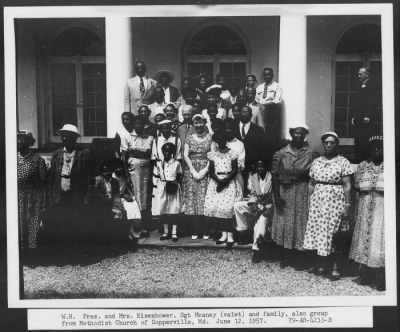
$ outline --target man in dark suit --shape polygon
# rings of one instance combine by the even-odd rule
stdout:
[[[370,77],[370,72],[368,68],[363,67],[358,70],[358,76],[360,84],[355,93],[352,102],[352,111],[351,122],[353,126],[353,131],[355,142],[355,157],[357,162],[360,162],[368,158],[368,138],[373,135],[377,135],[382,134],[382,92],[381,85],[374,79]]]
[[[153,101],[154,90],[156,86],[156,81],[146,76],[146,67],[145,63],[141,61],[137,61],[135,65],[135,76],[127,81],[124,94],[124,111],[133,113],[134,115],[138,115],[137,111],[141,104],[151,104]]]
[[[236,133],[236,137],[243,142],[245,149],[246,158],[245,159],[245,168],[243,172],[244,182],[246,187],[249,174],[252,170],[253,165],[256,161],[261,159],[265,159],[266,149],[266,145],[264,131],[261,127],[251,122],[252,114],[252,109],[248,106],[243,106],[240,113],[240,120],[237,129]]]
[[[155,76],[155,78],[160,86],[163,88],[164,92],[164,102],[167,104],[172,103],[176,103],[178,99],[180,96],[178,89],[175,87],[170,85],[174,78],[173,74],[170,71],[164,70],[158,72]]]

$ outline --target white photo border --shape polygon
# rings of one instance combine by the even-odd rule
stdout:
[[[247,4],[198,6],[194,5],[152,5],[124,6],[51,6],[29,7],[4,7],[5,93],[6,180],[8,287],[8,305],[12,308],[162,308],[264,307],[327,306],[388,306],[397,305],[396,228],[395,145],[394,67],[393,22],[393,3],[359,3],[351,4]],[[385,168],[385,210],[386,280],[387,284],[385,295],[375,296],[336,296],[300,297],[236,298],[123,299],[98,299],[24,300],[20,299],[18,224],[16,136],[16,104],[16,56],[14,20],[20,18],[66,18],[77,17],[81,18],[150,17],[199,17],[232,16],[280,16],[283,15],[325,16],[330,15],[381,15],[382,48],[383,117]]]

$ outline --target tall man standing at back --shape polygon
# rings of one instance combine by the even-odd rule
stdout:
[[[130,112],[136,115],[139,107],[142,103],[146,104],[150,104],[152,102],[155,86],[156,88],[156,81],[146,76],[146,64],[142,61],[137,61],[134,68],[135,72],[135,76],[129,79],[128,80],[125,88],[124,105],[124,109],[126,112]]]
[[[353,131],[355,142],[355,158],[358,163],[368,158],[369,153],[368,148],[369,147],[368,142],[369,137],[373,135],[382,135],[382,90],[380,84],[374,79],[370,77],[370,72],[368,68],[360,67],[358,73],[358,77],[360,84],[355,93],[351,104],[352,108],[351,122],[353,127]]]
[[[264,68],[263,73],[264,83],[257,86],[256,90],[256,94],[255,101],[262,105],[266,105],[261,108],[268,114],[263,114],[265,121],[265,131],[269,133],[269,137],[274,141],[277,141],[281,139],[281,135],[282,117],[281,113],[282,111],[282,90],[280,86],[277,82],[273,80],[274,74],[272,68]]]

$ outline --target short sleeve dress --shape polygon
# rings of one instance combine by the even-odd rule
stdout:
[[[310,198],[309,212],[304,240],[304,249],[313,250],[317,250],[318,255],[323,256],[328,256],[331,252],[333,234],[337,232],[339,228],[341,220],[341,214],[345,205],[345,198],[342,183],[342,177],[350,175],[354,173],[353,169],[349,161],[342,156],[339,155],[329,160],[324,157],[319,157],[313,161],[310,171],[310,176],[316,183],[314,190]]]
[[[359,191],[359,197],[356,210],[356,220],[352,243],[349,257],[357,262],[368,266],[372,268],[379,268],[385,266],[385,249],[384,212],[384,166],[383,162],[379,165],[374,165],[373,162],[364,161],[359,166],[355,175],[355,186]]]
[[[233,179],[221,192],[217,193],[217,182],[213,179],[210,178],[208,184],[205,200],[204,209],[204,216],[210,217],[228,219],[232,218],[234,214],[233,206],[237,198],[238,183]],[[226,177],[228,173],[232,171],[232,161],[238,159],[237,152],[230,150],[224,154],[218,151],[208,153],[208,159],[214,162],[215,172],[218,178],[222,178]]]
[[[183,186],[184,211],[186,215],[191,215],[200,216],[204,215],[204,202],[207,189],[208,180],[208,176],[207,176],[200,180],[195,180],[192,175],[188,167],[184,167]],[[207,153],[210,151],[212,142],[210,134],[207,134],[206,138],[201,141],[196,140],[192,135],[189,136],[186,142],[189,148],[189,159],[191,160],[193,168],[198,172],[204,168],[208,164]]]

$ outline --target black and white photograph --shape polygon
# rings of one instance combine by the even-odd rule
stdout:
[[[355,4],[278,4],[28,7],[4,8],[5,62],[8,299],[10,307],[28,308],[222,307],[355,306],[396,305],[396,224],[393,17],[392,4],[359,3]]]

